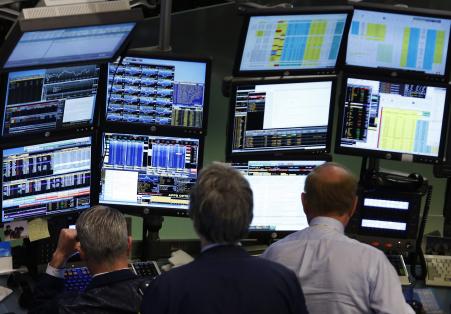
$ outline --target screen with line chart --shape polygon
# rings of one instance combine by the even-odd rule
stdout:
[[[91,174],[91,136],[73,139],[49,142],[38,144],[5,149],[3,151],[2,212],[2,221],[21,220],[33,217],[42,217],[90,208]]]
[[[352,66],[383,68],[417,71],[433,75],[445,75],[451,23],[450,19],[372,11],[355,9],[349,33],[346,57],[346,64]]]
[[[3,136],[17,135],[47,131],[52,131],[76,127],[88,126],[92,124],[98,86],[100,68],[96,65],[81,65],[77,66],[29,70],[9,73],[7,81],[4,113]]]
[[[257,154],[295,150],[300,152],[327,151],[330,141],[330,126],[333,100],[334,80],[325,78],[320,81],[296,80],[288,82],[277,81],[273,83],[261,84],[257,82],[238,85],[234,87],[231,103],[232,116],[230,121],[229,136],[229,153],[236,156],[251,153]]]
[[[182,60],[127,56],[122,61],[120,65],[110,62],[108,74],[107,107],[106,117],[107,121],[149,125],[202,129],[204,120],[204,110],[206,105],[207,75],[207,61]]]
[[[251,16],[249,22],[239,66],[239,72],[254,71],[272,71],[335,68],[348,15],[348,13],[330,13],[328,14],[315,14]]]
[[[171,210],[187,210],[189,203],[189,194],[191,189],[196,182],[199,164],[199,140],[190,138],[138,135],[115,133],[104,133],[103,138],[103,157],[101,173],[101,186],[99,202],[105,204],[111,204],[162,208]]]
[[[353,149],[354,153],[365,155],[365,151],[376,151],[390,153],[425,156],[437,158],[443,141],[442,137],[447,91],[446,87],[428,86],[417,84],[400,83],[353,78],[347,78],[345,99],[341,109],[342,113],[339,117],[342,126],[337,136],[341,150]]]

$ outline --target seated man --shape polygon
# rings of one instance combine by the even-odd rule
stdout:
[[[45,276],[37,284],[34,291],[35,306],[29,311],[32,313],[138,313],[142,298],[138,290],[144,283],[144,279],[138,277],[128,269],[128,258],[131,248],[131,237],[128,236],[125,218],[120,212],[115,209],[104,206],[95,206],[81,214],[76,223],[76,230],[70,229],[61,229],[57,247],[49,264]],[[66,261],[73,253],[78,251],[85,262],[90,272],[93,277],[85,292],[79,294],[64,292],[64,269]]]
[[[221,313],[228,314],[264,314],[307,313],[301,288],[294,274],[281,265],[255,257],[251,257],[239,244],[240,239],[246,235],[253,216],[252,212],[253,206],[252,192],[248,183],[240,173],[229,167],[219,164],[214,164],[201,172],[197,182],[191,193],[190,212],[194,227],[201,240],[202,251],[199,257],[189,264],[173,269],[155,279],[147,289],[143,297],[142,314],[177,314],[182,313],[205,314]]]
[[[294,271],[302,283],[308,310],[312,313],[393,313],[400,314],[413,312],[409,305],[405,303],[399,279],[394,268],[387,259],[382,251],[370,246],[349,238],[344,233],[344,229],[356,209],[357,199],[357,182],[354,176],[346,169],[336,163],[327,163],[314,169],[307,178],[305,184],[305,191],[302,195],[302,204],[310,226],[305,229],[292,234],[270,246],[262,256],[267,259],[281,263]]]

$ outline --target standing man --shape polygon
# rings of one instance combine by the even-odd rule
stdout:
[[[344,233],[344,229],[355,211],[357,203],[357,181],[353,175],[341,165],[334,163],[327,163],[314,169],[307,178],[305,184],[305,190],[302,194],[302,204],[309,223],[309,227],[288,236],[269,247],[263,255],[264,258],[281,263],[294,271],[302,284],[307,303],[307,307],[310,313],[344,313],[348,314],[367,313],[391,313],[395,314],[414,313],[412,309],[404,300],[399,279],[394,268],[389,262],[383,252],[375,248],[347,237]]]
[[[200,238],[202,247],[201,255],[191,263],[172,270],[160,276],[153,281],[143,297],[142,313],[147,314],[192,314],[270,314],[307,313],[301,288],[294,274],[283,266],[266,260],[251,256],[239,245],[239,241],[246,235],[253,216],[253,197],[249,184],[241,174],[232,168],[221,164],[214,164],[201,172],[197,182],[191,193],[190,212],[194,227]]]

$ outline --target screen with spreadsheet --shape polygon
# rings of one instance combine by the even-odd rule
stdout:
[[[92,124],[95,107],[99,81],[99,75],[100,69],[98,65],[78,65],[80,66],[62,67],[10,72],[7,80],[3,129],[3,136],[59,130],[68,128],[88,126]]]
[[[231,128],[229,132],[229,141],[231,141],[231,154],[257,153],[292,150],[311,151],[326,151],[330,141],[330,119],[333,94],[333,81],[303,82],[280,82],[273,84],[261,84],[237,85],[231,98],[233,114]]]
[[[273,71],[335,68],[348,15],[347,13],[327,13],[322,14],[303,14],[281,15],[251,16],[245,34],[244,48],[243,46],[239,66],[239,72],[254,71]]]
[[[189,194],[197,178],[199,163],[199,139],[158,136],[137,135],[116,133],[104,133],[103,138],[103,150],[101,176],[101,188],[99,202],[105,204],[111,204],[150,207],[178,210],[177,209],[187,210],[189,203]]]
[[[207,62],[138,57],[126,56],[120,64],[110,62],[108,74],[107,106],[106,117],[107,121],[139,124],[202,129],[204,118],[204,111],[207,101],[206,97],[207,83]]]
[[[91,137],[85,137],[74,139],[64,140],[13,148],[3,149],[2,209],[2,221],[21,220],[33,217],[40,217],[80,210],[90,207],[91,171]]]
[[[74,62],[85,62],[88,60],[101,60],[110,59],[114,57],[135,26],[136,22],[114,24],[64,28],[47,30],[31,31],[23,33],[20,39],[6,61],[3,67],[7,69],[9,68],[26,67]]]
[[[390,154],[395,153],[401,154],[407,158],[411,155],[416,155],[437,158],[442,149],[443,142],[445,109],[447,91],[446,87],[429,86],[418,84],[392,82],[352,78],[347,78],[344,103],[341,104],[342,113],[339,117],[341,124],[341,128],[338,133],[338,149],[352,149],[355,154],[362,155],[369,151],[373,151]]]
[[[445,75],[450,33],[451,19],[373,11],[369,10],[355,9],[348,37],[346,60],[347,65],[355,66],[418,71],[433,75]]]
[[[254,216],[250,227],[250,231],[296,231],[308,227],[308,223],[303,208],[301,201],[301,195],[304,190],[304,185],[307,175],[317,166],[324,164],[325,160],[307,161],[299,161],[250,161],[246,163],[235,163],[231,165],[243,174],[248,181],[253,192],[254,206],[253,214]]]

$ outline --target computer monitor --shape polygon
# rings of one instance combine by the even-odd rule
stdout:
[[[379,71],[394,72],[398,74],[407,71],[409,76],[417,74],[423,76],[445,79],[449,74],[448,52],[451,24],[451,14],[440,11],[435,11],[423,9],[404,9],[391,6],[372,6],[363,4],[355,8],[348,37],[346,56],[346,65],[352,67],[363,67],[366,74],[370,67]]]
[[[404,80],[364,78],[360,76],[343,77],[343,96],[341,100],[335,152],[354,155],[407,161],[433,163],[442,159],[444,148],[448,111],[447,85],[408,82]]]
[[[10,136],[30,134],[42,134],[50,132],[67,130],[74,131],[85,131],[93,124],[100,74],[100,65],[84,65],[9,72],[5,81],[4,91],[5,89],[2,136]]]
[[[129,41],[138,20],[142,19],[142,13],[138,10],[129,10],[114,12],[99,12],[92,14],[53,17],[47,18],[19,19],[8,34],[0,54],[0,63],[3,69],[9,71],[20,68],[41,67],[47,65],[68,65],[72,63],[89,62],[101,63],[110,61],[115,59]]]
[[[264,76],[280,74],[290,75],[297,74],[315,73],[320,74],[335,73],[342,60],[343,37],[347,32],[349,24],[349,18],[352,11],[352,7],[330,7],[295,9],[288,11],[271,9],[267,10],[249,11],[245,17],[241,38],[237,53],[234,72],[235,76]]]
[[[237,84],[233,88],[231,99],[227,151],[229,160],[238,156],[270,154],[288,154],[294,151],[298,154],[315,154],[328,152],[330,148],[331,128],[332,122],[335,91],[335,76],[327,76],[323,78],[307,79],[292,79],[268,81],[249,81]]]
[[[99,204],[119,205],[121,209],[137,215],[144,215],[145,208],[149,208],[151,213],[160,213],[165,215],[188,216],[189,193],[196,181],[200,164],[201,144],[199,139],[189,138],[113,133],[103,133],[100,192]]]
[[[90,207],[91,175],[91,137],[76,138],[61,140],[3,149],[2,212],[2,221],[21,220],[36,217],[42,217],[82,210]]]
[[[308,227],[308,223],[301,201],[301,195],[304,190],[304,186],[307,175],[317,166],[324,164],[326,160],[280,160],[276,161],[252,161],[237,163],[233,163],[232,166],[243,174],[248,181],[252,189],[254,202],[253,219],[249,230],[254,233],[265,232],[275,232],[279,235],[286,233],[300,230]]]
[[[107,106],[106,113],[106,122],[110,124],[121,125],[128,129],[132,123],[135,132],[141,130],[145,132],[163,130],[205,134],[207,126],[210,74],[210,59],[190,58],[169,55],[163,56],[128,52],[126,56],[118,63],[110,63],[108,73],[108,83],[106,101]]]

